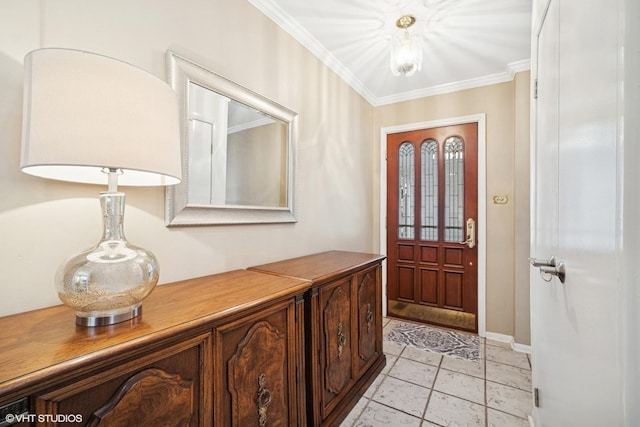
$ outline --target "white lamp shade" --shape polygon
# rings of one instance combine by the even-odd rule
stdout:
[[[50,48],[31,51],[25,58],[25,74],[23,132],[21,167],[24,172],[41,177],[68,181],[98,184],[107,184],[107,175],[102,172],[104,168],[119,169],[124,173],[118,177],[118,184],[138,186],[171,185],[181,181],[181,159],[178,104],[175,92],[164,82],[148,72],[121,61],[95,54],[76,50]]]

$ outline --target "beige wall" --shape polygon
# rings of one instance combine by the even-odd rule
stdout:
[[[514,269],[515,303],[514,334],[515,342],[530,345],[531,340],[530,329],[530,265],[528,260],[530,252],[530,99],[530,72],[517,73],[514,80],[515,88],[515,148],[514,157],[515,179],[514,209],[515,221],[515,250]]]
[[[526,283],[516,284],[516,256],[522,257],[521,249],[525,239],[528,253],[528,225],[524,230],[527,236],[515,234],[522,233],[523,224],[528,223],[528,187],[525,189],[525,179],[528,183],[528,170],[517,169],[525,160],[523,156],[528,149],[528,110],[524,111],[523,103],[529,99],[527,84],[530,73],[522,73],[513,81],[379,107],[374,111],[374,131],[386,127],[486,113],[486,177],[487,213],[486,320],[487,331],[514,337],[519,344],[529,345],[528,320],[529,314],[528,277],[518,270],[518,281],[525,277]],[[494,195],[506,195],[509,202],[503,205],[491,203]],[[380,144],[378,140],[374,145],[376,151],[374,158],[380,158]],[[516,219],[516,212],[525,211],[527,216]],[[377,232],[377,246],[381,240]],[[379,177],[379,170],[375,170],[375,176]]]
[[[166,228],[164,224],[164,188],[122,188],[127,194],[125,229],[129,241],[154,251],[161,265],[161,283],[229,270],[330,249],[373,251],[374,214],[370,210],[373,192],[372,107],[308,51],[245,0],[135,0],[5,0],[0,3],[0,316],[59,303],[52,283],[57,269],[67,258],[96,243],[100,235],[101,223],[97,193],[107,187],[66,184],[28,176],[19,170],[21,133],[23,56],[31,50],[42,47],[65,47],[87,50],[124,60],[165,79],[165,50],[173,50],[299,113],[299,136],[295,198],[298,222],[294,224]]]
[[[3,0],[0,9],[0,316],[59,303],[52,284],[55,271],[68,257],[96,243],[101,227],[97,194],[103,187],[61,183],[31,177],[19,171],[22,106],[23,57],[28,51],[42,47],[64,47],[87,50],[124,60],[165,79],[164,51],[171,49],[299,113],[299,139],[296,162],[296,224],[165,228],[163,188],[128,188],[125,230],[131,242],[153,250],[161,264],[161,283],[233,269],[334,248],[377,252],[379,248],[379,127],[480,113],[487,114],[487,196],[506,194],[511,202],[503,206],[488,203],[487,331],[516,336],[518,342],[528,343],[528,287],[523,268],[519,272],[514,260],[525,245],[520,232],[528,220],[517,216],[524,210],[524,171],[527,137],[524,108],[526,73],[518,76],[516,81],[382,107],[373,108],[322,63],[246,1],[96,0]],[[235,27],[240,23],[251,32]]]

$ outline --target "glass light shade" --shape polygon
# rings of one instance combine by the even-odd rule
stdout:
[[[423,53],[422,41],[419,34],[415,33],[413,34],[405,29],[394,34],[392,41],[390,62],[393,75],[398,76],[402,75],[411,76],[421,69],[422,65]]]
[[[133,318],[140,313],[142,300],[152,292],[159,279],[159,268],[155,256],[149,251],[130,244],[125,238],[123,224],[125,201],[124,192],[102,192],[100,196],[104,228],[102,237],[96,246],[70,259],[58,272],[56,279],[56,286],[60,300],[76,311],[76,323],[83,326],[97,326],[115,323]]]

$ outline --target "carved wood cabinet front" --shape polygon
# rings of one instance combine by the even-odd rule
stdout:
[[[294,303],[289,301],[215,329],[216,340],[214,370],[215,388],[214,406],[218,411],[213,415],[218,425],[229,425],[234,427],[255,426],[292,426],[297,425],[296,373],[295,310]]]
[[[381,329],[381,257],[377,255],[333,251],[243,270],[238,270],[160,286],[144,301],[142,315],[127,322],[92,328],[75,326],[74,311],[63,305],[0,318],[0,422],[10,420],[6,425],[119,427],[140,426],[218,426],[257,427],[337,425],[384,366]]]
[[[328,415],[351,385],[354,379],[353,364],[353,337],[351,325],[352,305],[352,285],[350,277],[321,288],[318,297],[320,310],[321,340],[319,344],[321,357],[319,361],[322,372],[321,378],[322,392],[322,408],[323,418]]]
[[[311,280],[312,286],[306,297],[305,311],[307,330],[305,345],[307,354],[307,402],[308,424],[313,426],[338,425],[347,414],[385,365],[385,357],[382,351],[381,264],[384,257],[368,254],[338,251],[322,253],[255,267],[253,269],[283,276]]]
[[[359,272],[355,278],[355,283],[357,298],[357,322],[358,332],[356,336],[358,337],[357,357],[358,361],[357,366],[359,375],[364,372],[383,354],[382,345],[382,329],[378,325],[382,318],[381,297],[381,292],[378,287],[381,287],[381,269],[377,266]]]
[[[34,397],[35,414],[60,414],[68,417],[52,418],[53,422],[43,417],[35,417],[36,425],[82,425],[106,427],[117,426],[146,426],[156,425],[203,426],[209,418],[202,404],[203,393],[209,381],[201,374],[207,370],[201,368],[212,363],[205,358],[210,347],[210,336],[205,334],[143,355],[129,355],[128,359],[105,370],[101,369],[83,379],[72,379],[63,386],[57,384],[50,390]],[[75,422],[82,418],[82,423]]]

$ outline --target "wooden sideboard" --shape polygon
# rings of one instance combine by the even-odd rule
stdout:
[[[159,286],[143,303],[143,313],[137,318],[114,325],[89,328],[75,325],[75,312],[63,305],[0,318],[0,423],[12,419],[16,425],[45,426],[79,425],[102,426],[145,426],[149,425],[194,426],[299,426],[339,422],[382,366],[379,279],[380,256],[342,252],[342,262],[333,265],[329,260],[336,252],[315,255],[323,272],[335,268],[325,281],[261,272],[258,268],[234,271]],[[336,392],[324,410],[328,416],[316,417],[314,408],[306,405],[318,396],[315,350],[327,352],[337,373],[328,377]],[[322,330],[308,322],[317,317],[324,300],[344,315],[334,318],[327,314],[327,328],[341,330],[340,349],[321,341]],[[355,302],[361,300],[366,308],[358,308]]]
[[[382,317],[381,262],[385,257],[353,252],[332,251],[254,267],[250,270],[269,273],[282,277],[308,280],[313,283],[305,301],[305,322],[307,326],[306,354],[307,368],[307,405],[308,421],[310,425],[335,425],[343,419],[386,364],[382,346]]]

